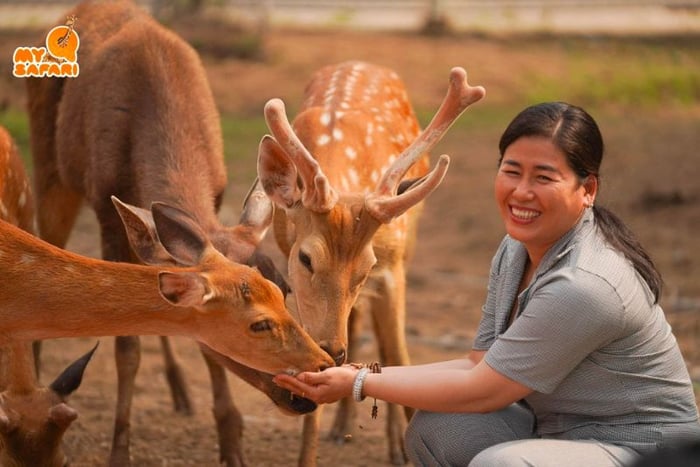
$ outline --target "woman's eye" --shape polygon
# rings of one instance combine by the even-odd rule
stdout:
[[[265,319],[265,320],[258,321],[250,325],[250,327],[251,331],[256,332],[261,332],[270,331],[274,328],[270,320]]]
[[[310,272],[312,273],[314,272],[312,267],[311,260],[310,256],[305,253],[301,251],[299,253],[299,260],[304,267]]]
[[[547,176],[541,175],[537,177],[538,181],[543,182],[549,182],[553,181],[553,179]]]

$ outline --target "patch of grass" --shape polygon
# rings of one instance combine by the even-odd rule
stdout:
[[[0,113],[0,124],[6,128],[16,142],[23,160],[28,171],[31,172],[32,168],[32,164],[29,141],[29,122],[26,112],[11,107]]]
[[[680,45],[670,53],[668,48],[648,43],[607,40],[586,41],[579,39],[564,41],[561,45],[566,51],[567,58],[563,65],[562,73],[556,76],[533,72],[527,78],[528,86],[525,94],[528,100],[534,102],[554,100],[564,98],[590,106],[604,106],[643,107],[651,109],[673,106],[687,109],[700,101],[700,57],[695,47]]]
[[[221,125],[224,142],[225,159],[230,178],[237,184],[242,183],[246,185],[256,178],[256,163],[259,143],[263,135],[269,132],[263,117],[256,117],[228,114],[221,114]]]

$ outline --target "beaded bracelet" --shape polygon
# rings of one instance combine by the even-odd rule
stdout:
[[[364,383],[366,377],[370,372],[369,368],[364,367],[360,369],[355,377],[353,384],[352,391],[354,401],[360,402],[364,400],[366,396],[363,396],[362,391]]]
[[[374,362],[369,365],[350,363],[350,365],[360,369],[359,370],[353,382],[352,393],[354,401],[360,402],[366,398],[363,394],[363,386],[366,378],[369,373],[381,373],[381,366],[379,362]],[[372,408],[371,418],[377,418],[378,410],[377,401],[375,397]]]

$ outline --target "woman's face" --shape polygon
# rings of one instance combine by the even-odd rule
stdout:
[[[564,154],[547,138],[526,136],[516,140],[505,150],[495,181],[495,196],[507,233],[525,245],[532,260],[538,262],[550,247],[576,224],[586,206],[593,203],[597,186],[597,179],[591,176],[582,184],[577,176],[567,163]]]

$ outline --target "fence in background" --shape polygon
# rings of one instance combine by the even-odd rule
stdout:
[[[669,33],[700,33],[700,0],[190,0],[238,21],[264,21],[273,26],[294,26],[324,28],[378,30],[384,29],[403,30],[418,30],[424,27],[428,19],[435,18],[446,21],[454,30],[481,32],[539,31],[550,32]],[[20,0],[0,0],[0,27],[20,27],[25,24],[53,23],[74,1]],[[169,6],[169,0],[136,0],[151,10]]]

